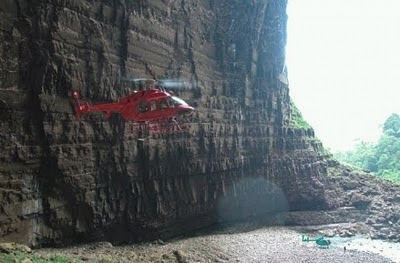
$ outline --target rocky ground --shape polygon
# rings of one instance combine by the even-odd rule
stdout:
[[[324,185],[327,187],[326,196],[332,201],[332,205],[338,207],[334,210],[341,211],[341,215],[334,219],[339,222],[364,222],[369,235],[374,239],[385,239],[400,242],[400,186],[367,173],[355,170],[354,168],[337,164],[329,166],[327,180]],[[332,221],[326,219],[325,224]]]
[[[95,243],[60,249],[51,248],[35,250],[34,253],[38,259],[54,259],[47,261],[35,261],[39,262],[181,262],[284,262],[375,262],[400,262],[393,258],[389,258],[375,253],[352,250],[348,249],[344,251],[342,242],[337,241],[328,249],[317,248],[313,242],[307,243],[301,241],[301,233],[307,233],[313,235],[322,230],[332,229],[332,227],[307,228],[269,227],[258,228],[253,225],[241,225],[218,230],[189,237],[184,237],[174,240],[121,246],[114,246],[107,242]],[[343,226],[337,225],[333,228],[339,229]]]
[[[21,246],[0,245],[0,262],[58,262],[62,263],[67,262],[365,262],[400,262],[400,191],[398,186],[385,182],[370,175],[339,165],[331,165],[325,183],[327,199],[332,200],[332,210],[286,212],[272,216],[252,224],[235,224],[228,226],[222,226],[193,235],[178,238],[166,241],[159,240],[154,242],[118,246],[114,246],[108,242],[100,242],[59,249],[52,248],[38,249],[31,252],[29,248]],[[332,239],[332,246],[328,249],[320,249],[312,243],[301,242],[302,233],[313,236],[322,235]],[[283,226],[265,227],[270,224]],[[393,242],[385,242],[381,240],[388,240]]]

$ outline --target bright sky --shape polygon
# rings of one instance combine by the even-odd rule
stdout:
[[[357,139],[372,141],[376,140],[381,132],[381,125],[390,114],[395,112],[400,113],[400,0],[289,0],[288,11],[289,18],[288,25],[287,61],[290,84],[291,96],[303,114],[304,118],[314,127],[316,134],[326,146],[334,150],[345,150],[351,148]]]

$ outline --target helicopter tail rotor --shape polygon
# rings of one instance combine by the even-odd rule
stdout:
[[[79,119],[80,119],[81,115],[84,113],[88,112],[89,108],[89,103],[80,101],[80,96],[81,98],[79,91],[75,90],[74,90],[69,93],[69,94],[76,118]]]

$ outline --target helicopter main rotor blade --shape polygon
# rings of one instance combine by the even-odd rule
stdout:
[[[193,89],[193,85],[189,82],[178,79],[160,79],[162,80],[158,80],[159,86],[166,89],[177,90],[186,90]]]

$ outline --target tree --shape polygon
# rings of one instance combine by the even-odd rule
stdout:
[[[360,168],[368,170],[383,178],[400,183],[400,116],[397,114],[392,114],[385,122],[383,126],[383,133],[377,143],[375,144],[364,142],[359,143],[355,146],[354,150],[342,153],[335,154],[335,157],[340,161],[345,162]]]
[[[397,114],[392,114],[385,122],[383,126],[383,132],[388,135],[394,136],[398,138],[400,138],[400,116]]]

